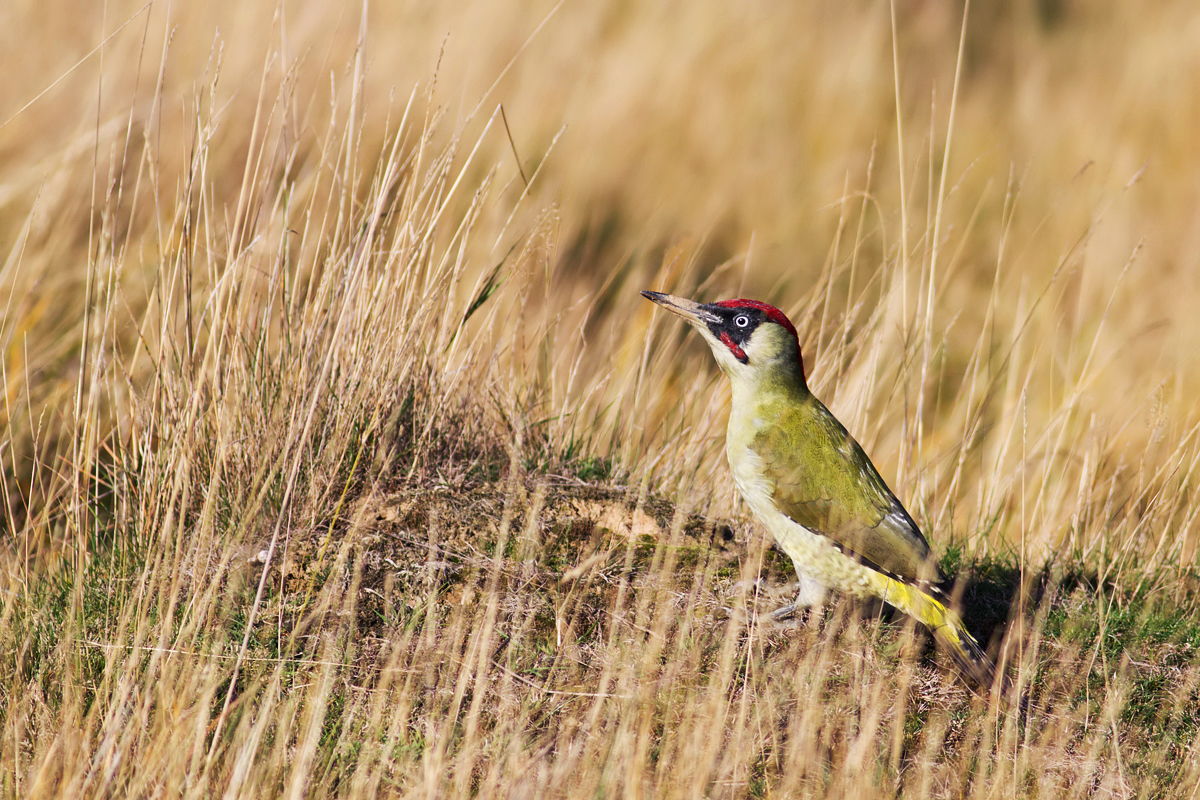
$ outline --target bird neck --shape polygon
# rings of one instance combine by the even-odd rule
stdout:
[[[770,360],[752,369],[746,369],[731,377],[732,391],[732,405],[735,410],[749,410],[765,403],[772,404],[781,402],[789,404],[802,404],[813,398],[806,384],[803,368],[798,359],[784,357]]]

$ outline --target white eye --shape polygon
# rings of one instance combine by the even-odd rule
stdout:
[[[748,316],[744,315],[740,315],[735,318],[734,322],[739,328],[743,328],[747,327],[750,323]]]

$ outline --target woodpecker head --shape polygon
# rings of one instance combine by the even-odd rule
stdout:
[[[660,292],[642,291],[643,296],[682,317],[694,326],[706,340],[723,371],[735,382],[756,375],[779,372],[793,374],[804,382],[803,362],[795,328],[785,315],[773,306],[755,300],[735,299],[703,304]]]

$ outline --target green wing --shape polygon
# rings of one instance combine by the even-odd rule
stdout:
[[[755,435],[750,446],[763,461],[765,477],[773,483],[775,504],[785,515],[806,528],[829,537],[843,551],[873,565],[894,576],[907,581],[943,579],[930,557],[930,547],[909,515],[890,490],[857,442],[820,402],[810,395],[808,404],[783,406],[773,423]]]

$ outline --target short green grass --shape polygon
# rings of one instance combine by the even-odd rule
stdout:
[[[445,764],[469,757],[475,765],[463,789],[482,792],[488,761],[517,755],[550,765],[575,738],[563,731],[563,715],[584,715],[605,690],[625,708],[645,681],[663,683],[632,708],[651,738],[645,768],[655,771],[669,740],[687,727],[690,710],[717,685],[733,711],[743,695],[817,693],[830,703],[817,727],[796,700],[753,710],[757,743],[740,756],[734,775],[748,797],[775,796],[796,766],[783,755],[800,735],[806,757],[828,765],[800,781],[805,792],[908,785],[915,776],[948,768],[972,786],[985,785],[991,770],[979,721],[1014,727],[1035,744],[1048,719],[1062,731],[1041,749],[1062,747],[1061,758],[1096,759],[1091,769],[1104,771],[1104,750],[1118,751],[1124,779],[1166,797],[1200,732],[1199,624],[1189,611],[1196,598],[1180,597],[1177,603],[1108,595],[1083,575],[1064,568],[1031,590],[1027,615],[1037,641],[1010,670],[1023,678],[1028,707],[986,707],[902,618],[842,599],[797,624],[775,625],[760,617],[789,582],[787,560],[753,544],[760,535],[750,524],[732,541],[719,522],[681,527],[670,502],[643,498],[661,535],[633,538],[604,526],[633,515],[638,503],[624,491],[525,479],[516,501],[510,471],[497,483],[481,481],[451,495],[431,486],[373,500],[371,517],[347,518],[292,545],[295,559],[271,576],[263,615],[255,624],[222,741],[203,740],[234,759],[237,730],[262,713],[265,687],[313,699],[315,684],[325,687],[310,768],[320,791],[346,792],[364,758],[389,766],[381,785],[403,791],[406,771],[420,772],[433,734]],[[109,544],[95,548],[80,586],[46,581],[38,593],[11,608],[15,621],[30,614],[20,673],[33,680],[49,714],[63,714],[73,702],[84,720],[110,700],[113,664],[146,663],[128,650],[148,645],[114,638],[114,624],[148,565],[114,544],[119,532],[110,530]],[[967,581],[963,604],[973,623],[996,624],[996,606],[1009,613],[1020,570],[1014,562],[965,563],[952,553],[947,559]],[[224,610],[187,660],[233,659],[244,632],[253,583],[230,581]],[[399,683],[422,690],[405,701],[409,715],[399,727],[370,723],[364,699],[380,691],[391,697]],[[851,783],[836,770],[868,733],[883,746]],[[141,623],[172,642],[180,626],[150,613]],[[229,684],[217,679],[206,715],[218,718]],[[751,575],[757,549],[765,583],[748,593],[738,578]],[[67,698],[56,684],[65,660],[80,692]],[[490,671],[488,690],[460,677],[469,666]],[[437,540],[414,538],[433,516],[439,521]],[[1051,797],[1055,790],[1031,776],[1028,793]],[[57,639],[70,612],[78,640]],[[477,652],[472,638],[491,627],[486,653]],[[271,736],[296,736],[276,730],[258,745],[269,753],[279,744]],[[318,546],[328,534],[338,555]],[[601,711],[608,726],[627,724]],[[457,707],[458,720],[436,720]],[[597,785],[623,782],[611,774]]]

